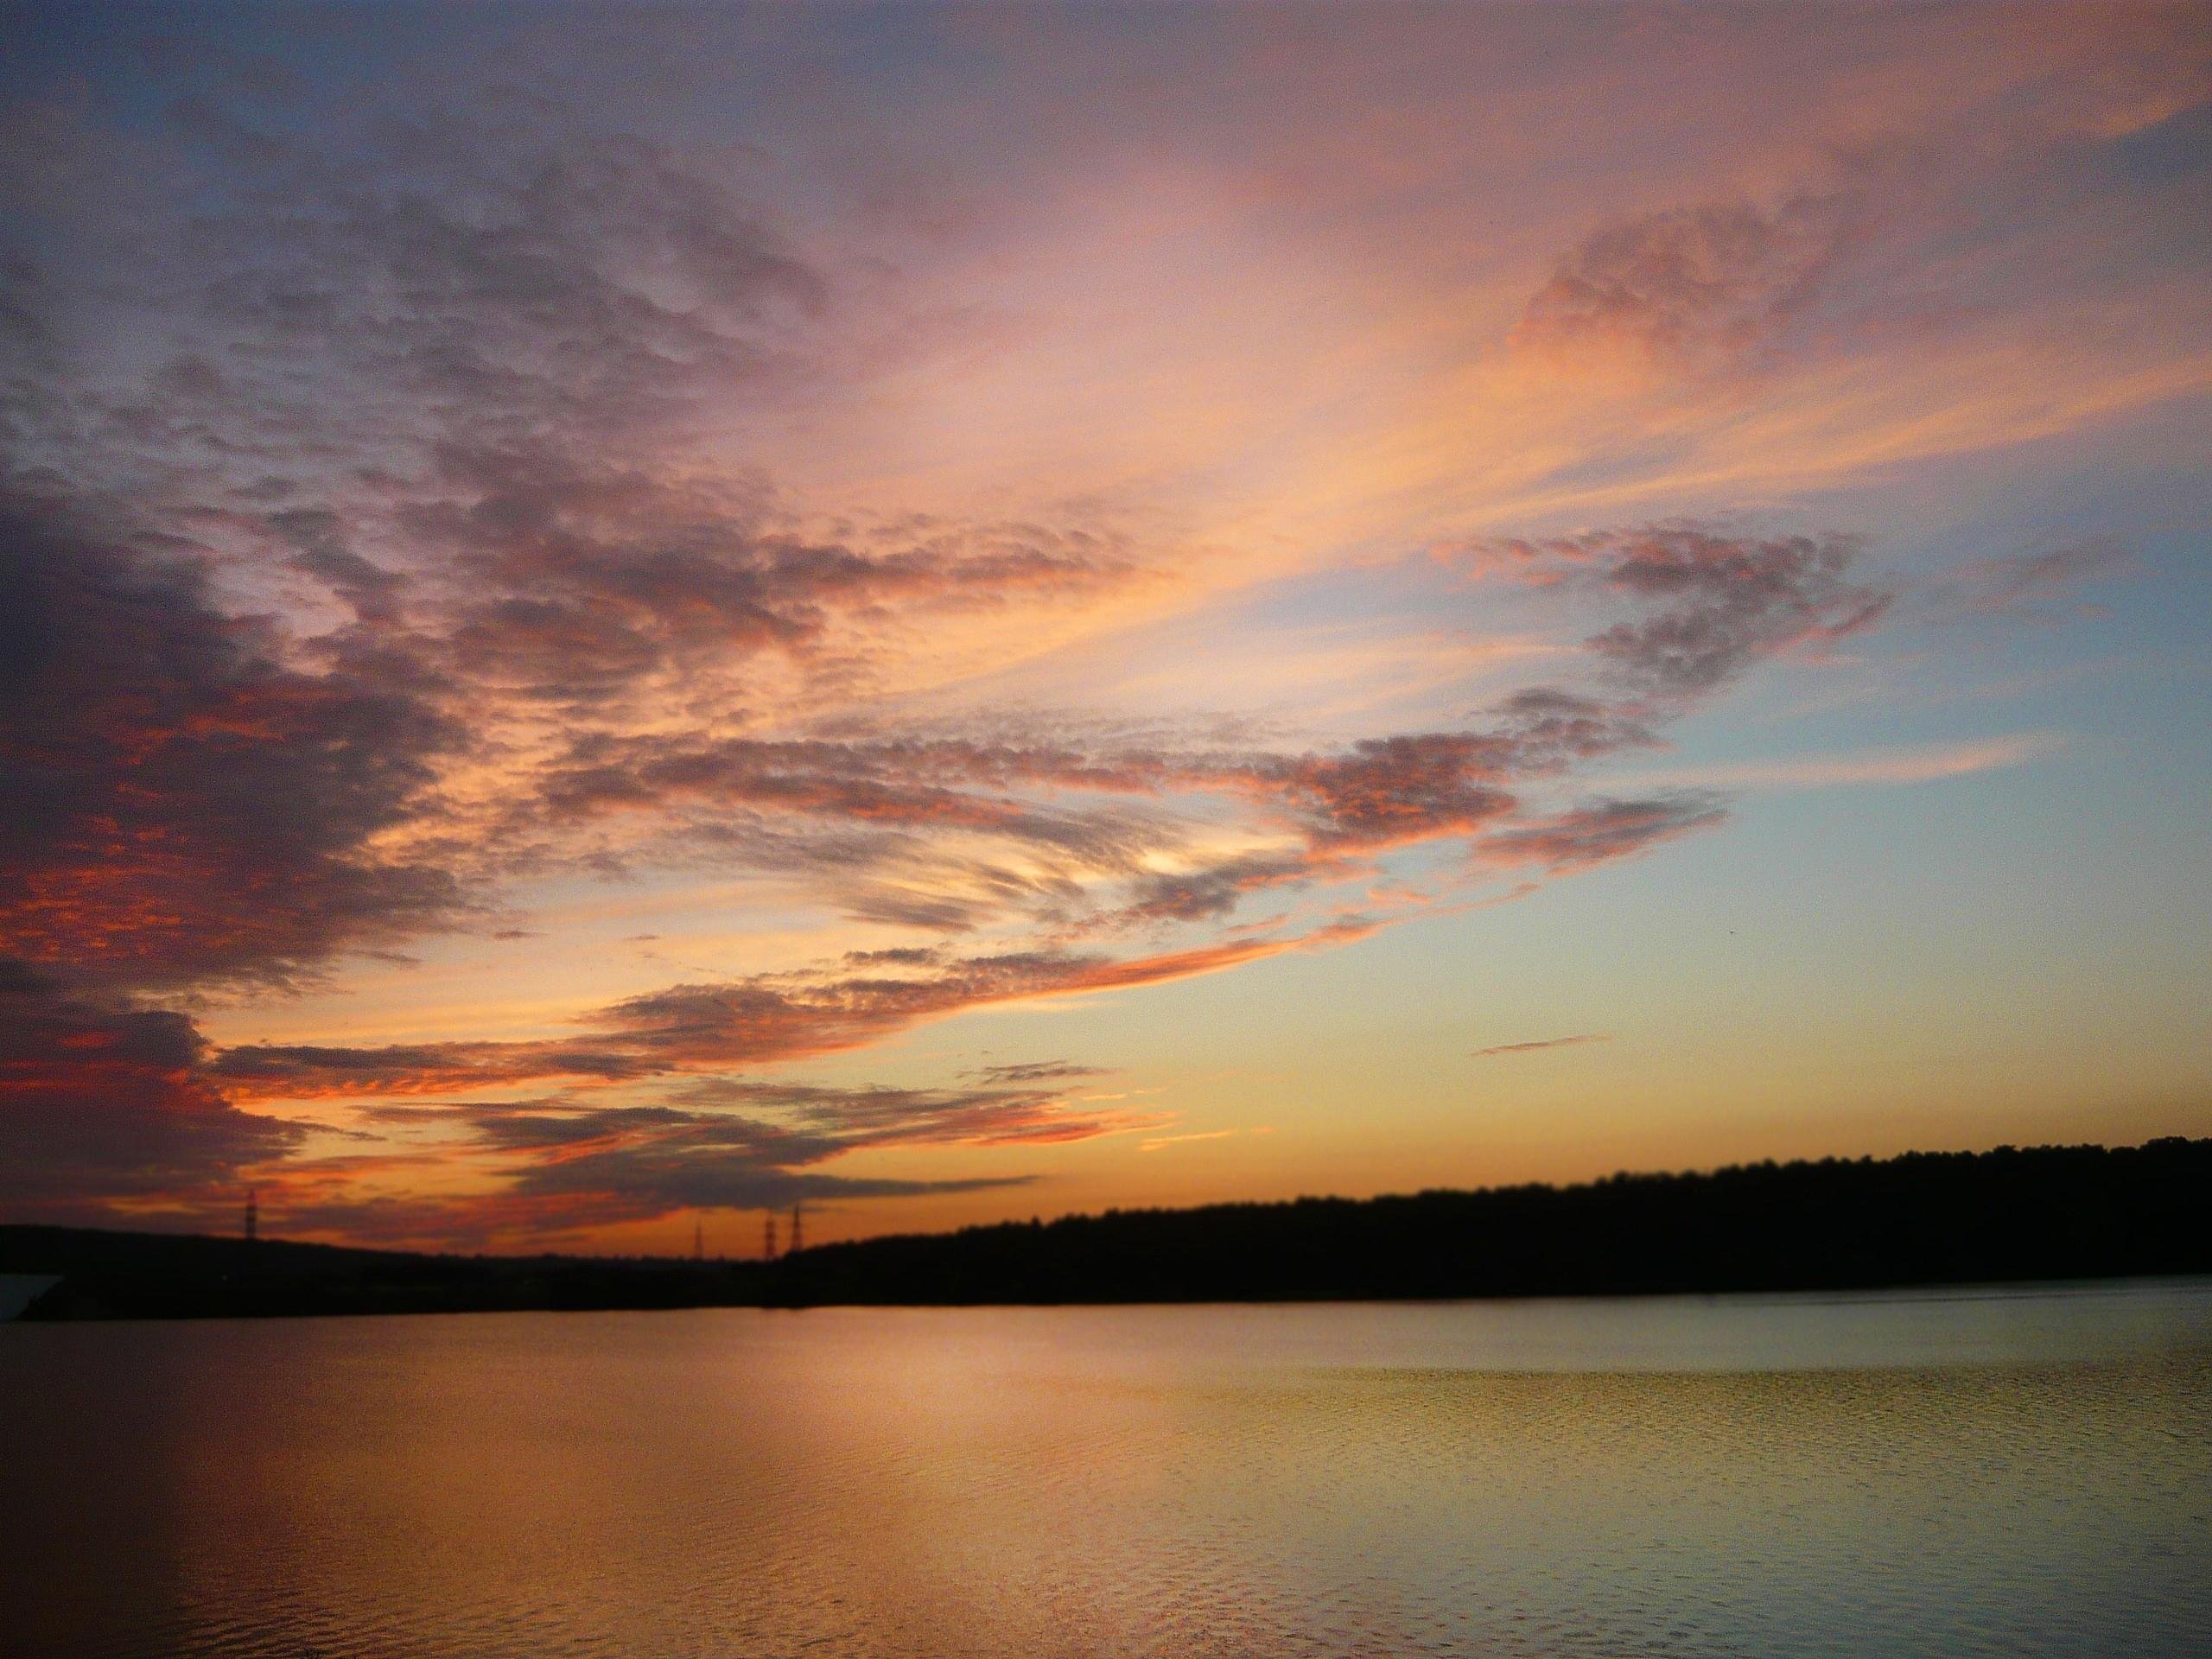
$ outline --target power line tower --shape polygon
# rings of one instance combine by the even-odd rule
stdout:
[[[803,1205],[796,1202],[792,1208],[791,1217],[791,1238],[790,1251],[796,1254],[803,1249]]]
[[[257,1194],[255,1189],[249,1189],[244,1211],[244,1238],[250,1243],[257,1240]]]
[[[772,1211],[766,1211],[764,1231],[764,1260],[774,1261],[779,1255],[776,1217]]]

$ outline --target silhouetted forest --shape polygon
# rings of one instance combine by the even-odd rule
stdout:
[[[1703,1174],[1620,1174],[1590,1184],[1134,1211],[820,1246],[771,1262],[439,1256],[289,1243],[24,1226],[0,1227],[0,1272],[64,1274],[23,1318],[176,1317],[477,1310],[1439,1298],[1818,1289],[2212,1272],[2212,1141],[2170,1138],[2134,1148],[2051,1147],[1738,1166]]]

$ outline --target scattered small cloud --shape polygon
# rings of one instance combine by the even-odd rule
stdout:
[[[1472,1051],[1470,1058],[1483,1058],[1527,1053],[1611,1041],[1609,1034],[1586,1033],[1495,1045]]]
[[[1141,1141],[1137,1149],[1141,1154],[1150,1154],[1171,1146],[1195,1142],[1217,1141],[1238,1135],[1249,1131],[1233,1128],[1211,1131],[1196,1132],[1152,1137]],[[1249,1133],[1263,1133],[1262,1129],[1253,1129]]]
[[[1950,578],[1934,584],[1930,595],[1939,607],[1948,606],[1955,614],[2050,621],[2094,613],[2096,607],[2081,596],[2084,589],[2133,575],[2138,563],[2126,546],[2111,537],[2096,537],[2040,552],[2008,555],[1976,561],[1959,568]]]
[[[994,1065],[975,1069],[964,1075],[991,1084],[1020,1084],[1076,1081],[1114,1075],[1114,1068],[1084,1065],[1061,1060]]]
[[[1770,343],[1819,298],[1839,269],[1865,245],[1875,221],[1869,202],[1855,191],[1794,194],[1770,210],[1745,202],[1708,202],[1669,208],[1601,226],[1563,258],[1527,305],[1513,339],[1517,348],[1612,361],[1623,348],[1654,363],[1695,371],[1727,367]]]

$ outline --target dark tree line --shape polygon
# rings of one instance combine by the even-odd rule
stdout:
[[[0,1227],[0,1271],[66,1275],[25,1317],[161,1317],[554,1308],[1313,1300],[1776,1291],[2212,1272],[2212,1141],[2171,1138],[2133,1148],[2050,1147],[1737,1166],[1709,1173],[1615,1176],[1590,1184],[1131,1211],[816,1247],[772,1263],[437,1256],[285,1243],[32,1227]]]
[[[2137,1148],[2059,1147],[1738,1166],[1705,1174],[1622,1175],[1567,1188],[1535,1185],[1352,1200],[1327,1198],[1122,1213],[823,1247],[779,1263],[775,1296],[793,1304],[1243,1300],[1519,1296],[1805,1289],[2212,1272],[2212,1141],[2171,1139]]]

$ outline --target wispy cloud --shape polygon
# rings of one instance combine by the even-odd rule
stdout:
[[[1113,1075],[1113,1069],[1060,1060],[1036,1062],[1004,1063],[979,1068],[967,1074],[992,1084],[1010,1084],[1067,1082],[1086,1080]]]
[[[1609,1041],[1607,1034],[1585,1033],[1495,1045],[1471,1051],[1471,1058],[1482,1058],[1522,1054]]]
[[[2130,550],[2113,537],[2097,537],[2037,552],[2013,554],[1973,561],[1932,583],[1927,599],[1937,613],[1971,617],[2005,617],[2048,621],[2094,610],[2082,595],[2099,584],[2110,584],[2138,571],[2137,562]]]
[[[1268,1132],[1265,1127],[1249,1129],[1234,1128],[1155,1136],[1145,1139],[1139,1143],[1137,1149],[1141,1154],[1150,1154],[1175,1145],[1229,1139],[1245,1133],[1257,1134]]]
[[[1372,933],[1376,925],[1348,918],[1297,933],[1273,931],[1129,958],[1054,950],[944,959],[918,971],[884,975],[835,967],[715,982],[684,983],[620,1001],[582,1017],[574,1039],[399,1045],[363,1048],[301,1045],[242,1045],[223,1051],[207,1065],[210,1081],[239,1098],[296,1099],[442,1095],[550,1081],[604,1084],[823,1057],[868,1045],[918,1025],[986,1007],[1145,988],[1222,971],[1289,952],[1323,949]]]
[[[1635,771],[1614,775],[1609,781],[1623,788],[1686,787],[1790,790],[1834,787],[1904,785],[2024,766],[2065,752],[2069,741],[2064,734],[2037,731],[1954,743],[1938,743],[1772,760]]]
[[[1660,843],[1719,825],[1727,815],[1718,798],[1707,793],[1690,791],[1645,798],[1603,798],[1498,831],[1478,841],[1472,850],[1478,862],[1503,867],[1534,866],[1557,874],[1585,870],[1640,854]]]

